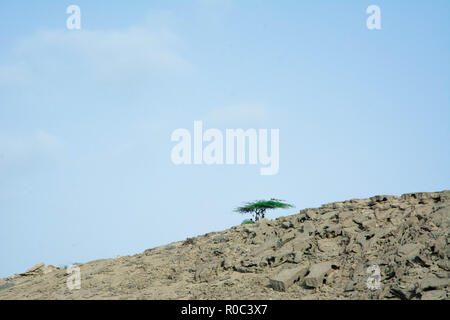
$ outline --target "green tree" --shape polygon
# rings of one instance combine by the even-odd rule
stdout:
[[[240,213],[250,213],[254,215],[255,222],[261,218],[265,218],[265,211],[268,209],[272,209],[281,208],[285,209],[294,207],[293,205],[286,203],[282,200],[271,198],[273,199],[267,200],[260,200],[246,203],[245,205],[237,208],[233,211]]]

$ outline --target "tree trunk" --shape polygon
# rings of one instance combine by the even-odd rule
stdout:
[[[259,220],[260,218],[260,214],[263,213],[261,210],[256,210],[255,213],[255,222]]]

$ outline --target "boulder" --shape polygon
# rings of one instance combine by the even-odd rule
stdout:
[[[317,288],[321,286],[325,277],[332,269],[332,263],[330,262],[323,262],[321,263],[315,264],[310,267],[309,273],[305,278],[305,284],[309,287]]]
[[[338,211],[329,211],[331,212],[327,212],[323,214],[319,217],[322,220],[327,220],[332,219],[336,217],[338,213]]]
[[[37,264],[32,267],[25,272],[20,274],[22,276],[27,276],[41,273],[43,270],[45,266],[45,263],[39,263],[41,264]]]
[[[308,265],[302,265],[297,267],[288,269],[281,270],[278,274],[270,278],[270,284],[273,289],[277,291],[286,291],[294,282],[298,281],[302,281],[308,270]]]
[[[335,239],[322,239],[318,241],[318,246],[319,250],[323,252],[328,254],[330,256],[335,256],[339,255],[339,251],[340,251],[338,244],[337,244]]]
[[[215,264],[210,263],[212,264],[204,264],[199,266],[195,272],[194,276],[194,280],[198,282],[209,282],[213,280],[217,275],[218,271],[218,266]]]
[[[57,270],[57,267],[56,267],[52,265],[49,265],[43,268],[43,274],[47,274]]]
[[[316,230],[315,226],[314,225],[311,221],[307,221],[303,224],[302,229],[303,233],[309,236],[312,236]]]
[[[442,290],[431,290],[433,291],[428,291],[423,293],[421,299],[422,300],[445,300],[447,297],[446,291]]]
[[[414,259],[417,255],[419,255],[422,248],[422,245],[417,243],[409,243],[411,244],[406,244],[398,248],[397,252],[399,256],[405,259],[410,260]]]
[[[290,246],[292,246],[292,251],[295,252],[300,252],[302,253],[310,246],[309,241],[311,238],[312,237],[308,236],[303,235],[305,236],[300,236],[296,238],[289,243]]]
[[[420,285],[420,289],[421,291],[434,290],[442,289],[446,287],[448,287],[450,280],[449,278],[438,278],[434,276],[427,276],[421,281]]]

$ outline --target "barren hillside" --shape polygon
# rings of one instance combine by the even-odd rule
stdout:
[[[450,251],[449,247],[450,191],[430,193],[414,193],[397,196],[377,196],[367,199],[358,199],[326,204],[318,208],[301,210],[298,214],[270,220],[264,219],[253,225],[236,226],[224,231],[211,233],[147,250],[137,255],[100,260],[78,265],[81,272],[81,289],[68,290],[67,281],[70,276],[65,269],[42,265],[38,265],[23,273],[0,280],[0,299],[449,299]]]

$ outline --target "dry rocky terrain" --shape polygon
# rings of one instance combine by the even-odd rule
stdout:
[[[301,210],[298,214],[270,220],[264,219],[254,224],[237,226],[221,232],[214,232],[148,250],[138,255],[99,260],[77,265],[81,272],[81,289],[68,290],[67,282],[71,275],[66,269],[50,266],[38,265],[23,273],[0,280],[0,299],[423,299],[449,299],[450,251],[449,247],[450,191],[431,193],[413,193],[400,196],[377,196],[366,199],[357,199],[326,204],[320,207]]]

